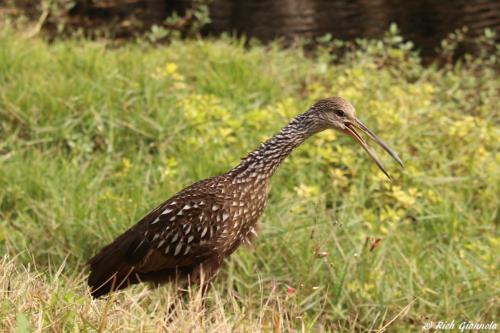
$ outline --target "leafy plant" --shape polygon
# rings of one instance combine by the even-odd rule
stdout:
[[[377,330],[388,324],[391,332],[420,331],[424,322],[454,319],[488,322],[497,319],[500,238],[498,234],[500,178],[499,167],[499,106],[498,48],[489,31],[479,40],[487,49],[446,66],[424,65],[418,53],[391,28],[383,40],[358,40],[353,43],[326,40],[314,56],[297,47],[284,49],[277,44],[248,46],[246,40],[224,37],[217,39],[173,39],[167,45],[152,45],[140,41],[112,48],[101,42],[66,39],[48,43],[38,38],[27,40],[9,28],[0,31],[0,252],[0,289],[5,291],[0,300],[0,330],[111,331],[233,332],[238,331],[330,331],[361,332]],[[355,105],[359,117],[399,153],[407,166],[401,170],[386,160],[394,182],[388,182],[351,138],[329,131],[313,137],[291,155],[273,178],[270,200],[255,247],[237,250],[218,277],[204,310],[194,288],[190,303],[175,300],[175,289],[169,287],[156,291],[140,286],[121,292],[106,301],[92,301],[85,286],[86,260],[99,248],[128,228],[158,203],[194,181],[226,171],[251,150],[318,99],[340,94]],[[173,302],[177,302],[175,319],[164,314]]]
[[[193,1],[192,7],[186,10],[185,14],[182,16],[175,12],[164,20],[163,24],[159,25],[153,25],[150,32],[148,34],[148,39],[154,43],[180,37],[182,34],[186,36],[197,36],[203,27],[211,22],[210,17],[209,9],[208,5],[211,0],[200,0],[198,1]]]

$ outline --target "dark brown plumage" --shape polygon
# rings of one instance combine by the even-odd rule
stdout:
[[[225,174],[197,182],[184,189],[160,205],[132,227],[104,248],[89,261],[90,271],[88,282],[93,297],[98,297],[111,291],[121,289],[133,284],[146,281],[157,283],[167,282],[175,279],[199,283],[203,273],[203,283],[205,287],[212,281],[224,260],[234,252],[242,242],[249,242],[256,233],[256,225],[263,212],[267,197],[270,178],[283,160],[297,147],[313,134],[330,128],[342,131],[352,136],[372,157],[385,174],[389,175],[355,129],[360,129],[381,146],[402,165],[398,155],[370,131],[356,118],[353,106],[343,98],[333,97],[319,101],[304,113],[296,117],[277,134],[243,159],[239,165]]]

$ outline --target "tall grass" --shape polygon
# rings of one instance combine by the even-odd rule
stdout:
[[[230,39],[178,41],[160,48],[136,42],[114,49],[104,43],[79,40],[56,41],[50,44],[38,39],[28,40],[6,27],[0,33],[0,247],[4,257],[0,265],[0,329],[24,331],[228,331],[375,331],[391,321],[389,331],[417,331],[425,321],[454,320],[489,321],[498,319],[500,238],[498,232],[499,183],[499,80],[495,68],[497,56],[473,58],[441,68],[422,66],[418,56],[392,35],[381,41],[363,41],[335,62],[328,47],[307,58],[299,48],[282,49],[278,45],[245,47],[243,40]],[[85,286],[86,260],[160,202],[192,182],[227,170],[249,151],[316,100],[331,95],[341,95],[355,104],[360,118],[400,153],[407,167],[401,171],[388,157],[382,156],[394,180],[390,184],[351,139],[329,131],[312,138],[295,152],[275,175],[260,237],[253,248],[241,248],[228,261],[209,294],[208,307],[204,308],[195,289],[190,302],[176,301],[171,287],[151,290],[144,286],[136,286],[104,300],[92,301]],[[176,302],[176,316],[169,318],[168,307]]]

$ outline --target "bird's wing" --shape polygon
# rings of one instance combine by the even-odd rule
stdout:
[[[217,223],[224,217],[223,209],[219,209],[225,201],[223,186],[220,179],[212,178],[194,184],[175,195],[152,211],[136,224],[98,252],[93,258],[89,260],[90,270],[88,281],[93,297],[99,297],[113,290],[123,289],[128,285],[138,283],[142,281],[165,281],[176,276],[178,272],[188,274],[200,264],[208,259],[218,258],[218,250],[216,245],[217,233],[220,227]]]
[[[137,271],[146,272],[163,270],[171,268],[192,266],[215,254],[214,237],[217,233],[221,222],[225,216],[222,208],[224,201],[218,189],[207,186],[199,186],[195,185],[179,193],[154,210],[138,223],[143,226],[136,231],[140,233],[128,253],[127,260],[131,263],[135,263]]]

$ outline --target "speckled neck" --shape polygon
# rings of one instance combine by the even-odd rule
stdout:
[[[271,177],[282,162],[293,150],[299,146],[308,138],[312,135],[324,129],[319,126],[314,120],[308,117],[308,113],[304,113],[291,120],[289,124],[271,138],[260,145],[257,149],[246,156],[237,167],[231,170],[228,174],[238,178],[255,178],[257,174],[258,179]]]

